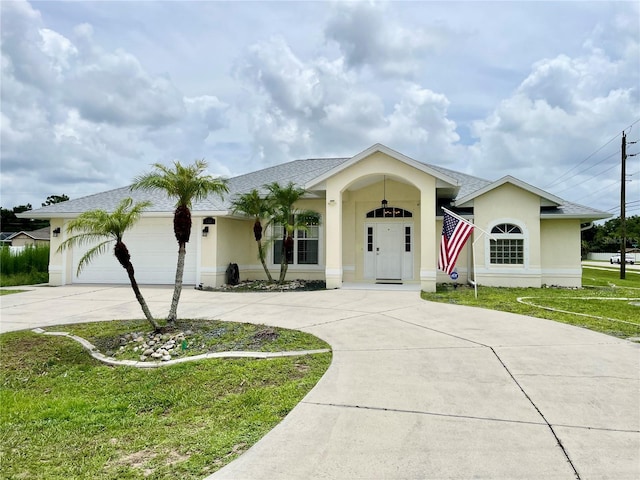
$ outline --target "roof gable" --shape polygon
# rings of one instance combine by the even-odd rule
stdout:
[[[560,198],[547,192],[511,176],[508,175],[498,180],[487,185],[461,198],[457,199],[454,203],[456,207],[469,207],[474,199],[506,184],[510,184],[541,198],[541,206],[548,207],[556,207],[561,205],[565,202]]]
[[[322,186],[326,180],[351,166],[376,153],[380,152],[396,160],[434,177],[448,186],[459,186],[458,180],[426,164],[417,161],[394,150],[380,143],[376,143],[370,147],[341,163],[333,168],[314,178],[303,187],[308,190],[313,190],[322,189]]]

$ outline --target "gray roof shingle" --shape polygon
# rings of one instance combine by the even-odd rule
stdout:
[[[285,184],[290,181],[298,185],[305,185],[329,171],[348,161],[351,158],[314,158],[296,160],[230,178],[228,182],[229,192],[222,198],[216,195],[211,195],[207,199],[194,203],[192,212],[226,213],[229,209],[234,196],[256,189],[262,193],[266,193],[263,186],[276,181]],[[150,192],[142,190],[132,190],[128,186],[39,208],[28,212],[30,218],[54,218],[58,216],[70,216],[94,209],[113,210],[124,197],[131,197],[135,202],[144,201],[152,201],[152,206],[145,211],[149,212],[168,213],[175,209],[175,201],[169,198],[162,192]],[[463,198],[491,184],[491,181],[435,165],[424,163],[429,167],[458,181],[460,187],[456,198]],[[561,216],[608,218],[608,213],[570,202],[564,201],[562,205],[555,209],[542,211],[543,216],[550,218]]]

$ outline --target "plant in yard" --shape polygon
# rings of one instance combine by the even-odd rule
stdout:
[[[277,181],[264,186],[269,192],[267,198],[271,207],[272,225],[282,228],[281,266],[278,283],[284,283],[288,267],[289,261],[288,257],[292,254],[294,245],[293,234],[296,230],[306,231],[309,224],[319,223],[319,217],[318,213],[310,210],[305,210],[295,209],[294,204],[301,199],[306,192],[303,188],[296,187],[294,183],[290,181],[284,188]]]
[[[212,177],[204,174],[207,164],[204,160],[196,160],[192,165],[184,166],[178,161],[174,162],[173,168],[157,163],[153,164],[154,170],[136,177],[132,186],[132,190],[139,189],[154,191],[163,191],[171,198],[177,200],[173,223],[175,236],[179,246],[174,289],[170,310],[167,319],[168,323],[173,323],[177,317],[177,309],[182,289],[186,248],[186,244],[190,238],[192,224],[190,208],[193,202],[203,200],[210,194],[222,195],[228,191],[226,179]]]
[[[262,240],[263,236],[263,232],[262,219],[268,216],[270,209],[270,204],[267,198],[261,196],[256,188],[249,192],[239,196],[232,203],[232,209],[234,213],[241,213],[254,218],[253,232],[255,240],[257,244],[258,251],[258,255],[269,282],[272,283],[273,279],[266,263],[264,247]]]
[[[134,205],[132,198],[124,198],[112,213],[99,209],[85,212],[67,224],[67,231],[71,236],[60,245],[57,251],[60,252],[67,248],[77,245],[89,244],[99,241],[101,242],[90,248],[83,256],[78,263],[77,274],[97,256],[105,252],[110,243],[115,242],[114,254],[127,273],[133,290],[146,318],[155,330],[159,330],[159,326],[151,314],[138,286],[134,273],[134,269],[130,259],[130,254],[123,240],[124,233],[136,223],[144,209],[149,206],[151,202],[141,202]]]

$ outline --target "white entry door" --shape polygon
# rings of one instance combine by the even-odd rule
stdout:
[[[375,265],[376,279],[381,280],[402,280],[403,254],[404,248],[403,225],[400,223],[380,223],[375,225]]]

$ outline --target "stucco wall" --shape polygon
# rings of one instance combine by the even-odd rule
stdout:
[[[399,190],[394,193],[388,189],[387,199],[390,205],[404,207],[400,195],[405,195],[406,208],[414,212],[415,238],[421,238],[415,245],[421,245],[414,258],[415,280],[420,282],[423,290],[434,291],[436,278],[436,258],[434,254],[436,246],[434,233],[435,223],[435,196],[436,178],[412,166],[380,152],[375,153],[344,169],[326,181],[327,200],[329,207],[327,214],[328,231],[340,233],[327,239],[327,261],[326,272],[327,284],[329,288],[339,287],[343,280],[353,278],[357,281],[361,279],[363,274],[358,251],[362,247],[356,243],[363,234],[364,220],[360,223],[360,219],[367,210],[380,205],[382,191],[380,177],[386,174],[388,186],[398,178]],[[347,208],[335,208],[339,205],[332,206],[332,201],[340,202],[341,206],[346,202],[356,202],[352,212]],[[370,185],[359,187],[361,183],[369,178],[377,184],[377,190]],[[357,203],[355,197],[362,196],[361,203]],[[355,231],[351,230],[351,225],[355,225]],[[391,197],[398,194],[398,199]]]
[[[37,245],[48,245],[49,241],[45,240],[35,239],[24,234],[21,234],[14,237],[11,241],[11,245],[17,247]]]
[[[420,225],[420,192],[415,186],[388,179],[385,183],[381,181],[361,189],[348,192],[348,203],[344,203],[343,220],[343,264],[345,281],[358,281],[373,280],[373,278],[365,278],[365,260],[366,240],[365,229],[367,224],[384,223],[394,223],[413,226],[413,249],[412,254],[413,260],[410,271],[403,271],[404,280],[411,281],[418,281],[419,275],[420,243],[419,239]],[[386,190],[386,198],[390,207],[397,207],[412,212],[412,218],[394,219],[366,218],[366,214],[372,210],[380,207],[383,196],[383,190]],[[345,215],[346,210],[350,215]]]
[[[226,271],[230,263],[237,263],[240,271],[240,279],[244,280],[251,276],[248,272],[254,270],[259,263],[256,244],[253,232],[253,221],[227,218],[216,218],[215,270],[213,274],[207,273],[206,282],[203,274],[203,282],[204,286],[219,286],[226,283]]]
[[[542,284],[570,287],[581,287],[581,237],[579,220],[553,220],[549,219],[541,221]]]
[[[50,227],[51,231],[57,228],[61,228],[61,234],[57,237],[52,236],[50,243],[49,274],[49,285],[56,286],[60,286],[70,282],[66,281],[67,277],[69,280],[71,271],[68,259],[70,259],[71,253],[70,251],[58,252],[57,250],[64,239],[66,227],[64,219],[54,219],[56,218],[50,220]]]
[[[540,204],[540,197],[511,184],[505,184],[478,197],[474,201],[474,223],[489,233],[496,224],[507,223],[518,225],[524,234],[524,265],[491,264],[489,256],[490,238],[485,237],[481,247],[477,245],[475,251],[477,256],[476,261],[478,284],[490,286],[521,287],[541,287]]]

